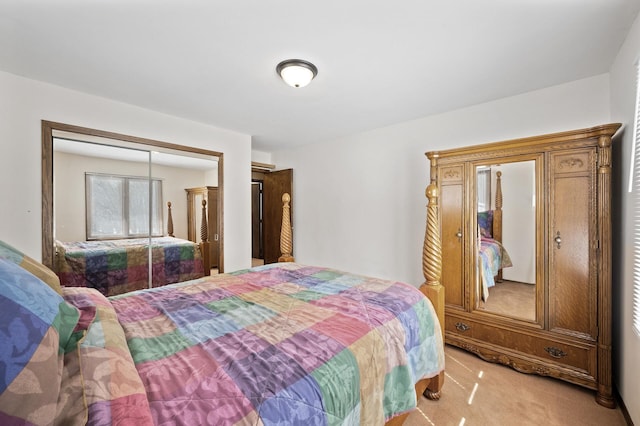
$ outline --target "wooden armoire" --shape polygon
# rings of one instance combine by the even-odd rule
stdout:
[[[445,288],[445,342],[472,352],[489,361],[502,363],[522,372],[554,377],[597,390],[596,399],[600,405],[615,407],[612,389],[611,326],[611,140],[621,124],[607,124],[591,128],[428,153],[431,169],[431,183],[439,190],[439,211],[442,264],[442,283]],[[508,252],[526,252],[523,241],[527,240],[524,210],[531,210],[531,262],[535,271],[531,283],[511,282],[507,284],[530,291],[531,315],[504,313],[515,306],[502,306],[507,309],[488,309],[489,303],[513,303],[499,297],[496,291],[504,282],[495,282],[493,295],[484,300],[481,290],[478,215],[479,186],[477,181],[478,171],[488,169],[499,170],[504,185],[509,184],[514,189],[495,200],[505,223],[502,242]],[[520,163],[527,164],[530,175],[522,186],[518,187],[519,177],[505,172]],[[526,261],[512,256],[513,267]],[[510,228],[505,226],[509,220],[515,225]],[[510,268],[504,268],[505,278]],[[523,192],[527,195],[517,202]]]
[[[208,230],[208,240],[210,244],[210,252],[209,257],[212,268],[219,268],[219,249],[220,245],[219,241],[218,220],[218,187],[205,186],[203,187],[189,188],[185,189],[187,196],[187,202],[188,240],[195,242],[201,242],[200,236],[202,212],[202,200],[206,201],[207,222]]]

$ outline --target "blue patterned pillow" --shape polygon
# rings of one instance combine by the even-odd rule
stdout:
[[[59,294],[62,295],[62,292],[58,276],[52,271],[41,263],[19,251],[19,250],[3,241],[0,241],[0,257],[9,260],[23,268],[43,281]]]
[[[0,347],[0,417],[0,424],[20,423],[31,424],[41,424],[51,421],[55,416],[62,375],[62,362],[64,353],[77,348],[78,336],[74,331],[79,317],[78,310],[64,301],[62,297],[41,280],[10,260],[0,257],[0,336],[2,340]]]
[[[480,231],[481,236],[487,238],[492,238],[493,232],[493,210],[482,212],[477,213],[477,220]]]

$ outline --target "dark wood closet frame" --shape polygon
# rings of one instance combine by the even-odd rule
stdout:
[[[219,242],[220,246],[219,257],[219,273],[224,272],[224,233],[223,206],[224,202],[223,167],[223,153],[219,152],[138,137],[51,121],[42,120],[41,124],[42,132],[42,251],[42,263],[48,267],[53,269],[54,257],[53,224],[53,172],[54,168],[53,159],[53,131],[69,132],[77,134],[129,142],[147,146],[205,155],[218,158],[218,200],[217,208],[218,212]]]

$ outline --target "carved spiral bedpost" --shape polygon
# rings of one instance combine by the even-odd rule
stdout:
[[[172,211],[171,209],[172,203],[167,201],[168,213],[167,223],[168,222],[167,228],[168,236],[173,237],[174,237],[174,228],[173,224]]]
[[[425,285],[430,286],[436,286],[440,284],[442,269],[442,263],[441,244],[438,215],[438,190],[436,185],[432,183],[426,188],[425,193],[428,200],[427,211],[427,217],[424,243],[422,261],[423,274],[425,279]]]
[[[427,218],[422,259],[422,267],[425,283],[421,286],[421,290],[431,301],[438,315],[443,336],[444,336],[444,288],[441,284],[442,268],[442,253],[438,212],[438,189],[436,185],[432,183],[427,188],[425,192],[426,196],[429,200],[427,208]]]
[[[496,186],[495,203],[493,215],[493,222],[492,226],[493,232],[493,239],[499,242],[503,241],[502,235],[503,213],[502,209],[503,207],[503,200],[501,180],[502,172],[497,170],[496,175]],[[498,272],[496,280],[498,282],[503,282],[503,271],[501,268]]]
[[[428,199],[426,225],[422,259],[422,268],[425,281],[420,288],[434,306],[440,325],[441,332],[444,340],[445,308],[445,290],[441,283],[442,271],[442,248],[440,234],[439,206],[438,202],[439,192],[437,184],[437,153],[431,153],[429,157],[431,161],[431,181],[426,189],[425,194]],[[444,372],[437,377],[433,379],[429,386],[424,392],[425,397],[436,400],[440,398],[440,392],[444,379]]]
[[[199,244],[201,249],[201,253],[203,262],[204,274],[205,276],[209,276],[211,272],[210,246],[210,242],[208,240],[208,233],[207,211],[206,206],[207,202],[204,198],[202,201],[202,211],[200,233],[201,241]]]
[[[284,193],[282,197],[283,205],[283,211],[280,240],[280,248],[282,255],[279,257],[278,262],[296,262],[292,254],[292,232],[290,218],[290,196],[288,193]]]

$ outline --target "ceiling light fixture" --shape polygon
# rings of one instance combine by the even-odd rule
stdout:
[[[277,65],[276,70],[283,80],[284,82],[293,87],[299,88],[308,85],[318,72],[317,67],[313,64],[307,61],[298,59],[289,59],[281,62]]]

